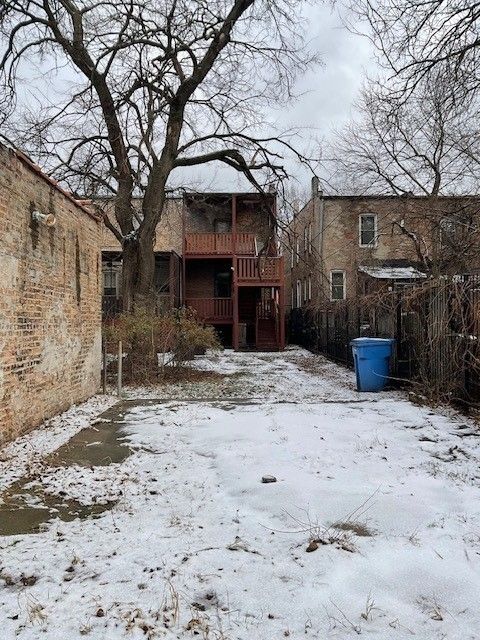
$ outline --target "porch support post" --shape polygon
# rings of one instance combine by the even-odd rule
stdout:
[[[185,305],[186,299],[186,227],[185,220],[186,200],[184,195],[182,203],[182,254],[180,268],[181,269],[180,278],[179,305],[181,307]]]
[[[279,287],[279,349],[282,350],[285,348],[285,286],[283,285]]]
[[[232,279],[233,289],[232,293],[233,311],[232,342],[233,348],[236,352],[239,348],[239,320],[238,297],[237,265],[236,246],[236,234],[237,200],[237,196],[232,194],[232,261],[233,275]]]

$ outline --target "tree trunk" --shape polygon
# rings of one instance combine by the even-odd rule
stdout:
[[[155,257],[152,237],[151,242],[140,242],[136,239],[124,242],[123,251],[122,280],[122,286],[123,312],[131,312],[138,308],[142,308],[155,311],[155,289],[154,285]]]

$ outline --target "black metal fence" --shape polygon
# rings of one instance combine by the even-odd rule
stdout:
[[[396,347],[392,365],[392,378],[413,381],[420,391],[437,397],[460,401],[467,404],[480,404],[480,275],[462,275],[436,278],[420,284],[398,286],[380,296],[364,297],[358,302],[328,305],[324,308],[312,310],[293,309],[289,319],[289,336],[291,341],[312,351],[322,353],[346,366],[354,366],[350,343],[353,338],[364,336],[394,338]]]

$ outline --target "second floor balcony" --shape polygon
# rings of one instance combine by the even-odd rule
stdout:
[[[257,255],[257,247],[255,234],[251,233],[186,233],[184,243],[184,252],[186,256],[193,257],[210,257],[208,256],[227,257],[232,255],[249,256],[253,256]]]

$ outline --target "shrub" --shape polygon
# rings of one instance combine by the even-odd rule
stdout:
[[[188,360],[192,359],[197,354],[203,353],[208,349],[218,349],[220,345],[214,329],[199,322],[193,309],[173,309],[164,315],[158,316],[147,310],[137,310],[133,313],[122,314],[105,326],[105,338],[111,350],[115,352],[118,341],[122,340],[124,350],[128,353],[124,368],[125,380],[129,382],[151,382],[167,373],[174,374],[180,373]]]

